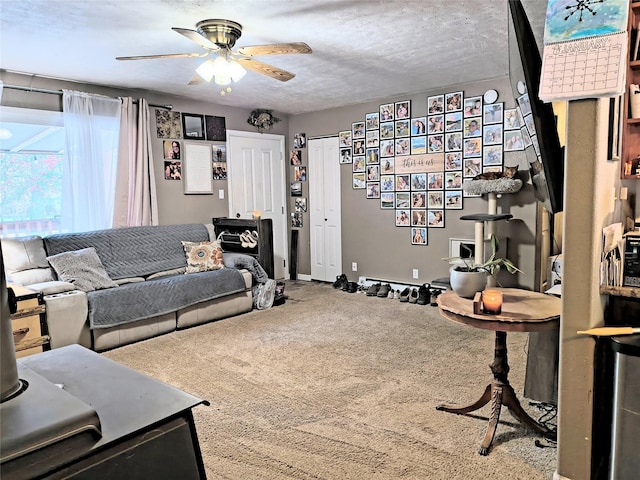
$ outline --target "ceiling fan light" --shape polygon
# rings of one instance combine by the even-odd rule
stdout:
[[[234,82],[237,82],[243,78],[247,72],[245,68],[236,61],[229,61],[229,73]]]
[[[229,67],[227,59],[222,56],[217,56],[215,60],[212,63],[213,69],[213,73],[215,76],[222,75],[228,75],[228,71]]]
[[[231,82],[231,77],[227,75],[221,74],[219,74],[215,76],[215,83],[219,85],[229,85]]]
[[[210,82],[214,75],[215,74],[214,69],[214,64],[211,60],[207,60],[197,67],[196,73],[202,77],[205,81]]]

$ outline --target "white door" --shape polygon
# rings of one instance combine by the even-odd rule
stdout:
[[[273,225],[274,275],[276,279],[288,278],[288,261],[285,184],[284,153],[284,136],[279,135],[227,130],[229,218],[252,218],[254,211],[260,211],[262,218],[272,218]]]
[[[341,201],[340,178],[339,147],[338,136],[320,139],[313,139],[308,142],[309,173],[308,177],[309,185],[310,230],[311,278],[324,281],[334,281],[342,272],[341,239]]]

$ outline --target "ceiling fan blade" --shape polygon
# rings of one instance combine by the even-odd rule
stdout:
[[[204,80],[200,75],[196,73],[188,83],[188,85],[198,85],[203,83],[204,81]]]
[[[205,57],[211,52],[205,52],[203,53],[190,53],[168,54],[164,54],[141,56],[136,56],[116,57],[116,60],[139,60],[152,59],[175,58]]]
[[[284,82],[291,80],[296,75],[287,71],[250,58],[238,58],[236,61],[246,68],[256,72]]]
[[[304,42],[298,42],[296,43],[288,43],[270,44],[240,47],[238,51],[241,55],[253,56],[284,54],[303,54],[312,53],[312,49]]]
[[[173,31],[177,32],[201,46],[212,51],[216,51],[220,49],[220,47],[202,35],[197,31],[189,29],[182,28],[176,27],[172,27]]]

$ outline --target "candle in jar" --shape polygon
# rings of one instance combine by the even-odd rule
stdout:
[[[500,314],[503,301],[503,295],[501,291],[495,290],[484,290],[482,294],[483,312],[491,314]]]
[[[261,218],[261,212],[258,210],[254,211],[253,212],[253,219],[257,219],[256,220]]]

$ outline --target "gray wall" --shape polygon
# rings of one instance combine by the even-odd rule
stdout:
[[[459,220],[460,216],[475,213],[487,213],[487,198],[464,198],[464,210],[446,210],[445,228],[428,228],[428,246],[411,245],[409,227],[395,227],[394,210],[380,210],[379,199],[367,199],[365,190],[353,190],[352,185],[352,165],[341,165],[343,270],[352,281],[361,276],[413,283],[428,282],[437,278],[448,276],[448,264],[441,259],[449,255],[449,238],[474,238],[474,222]],[[308,138],[335,135],[342,130],[351,130],[351,122],[364,121],[366,113],[378,111],[380,103],[411,99],[412,116],[426,116],[427,96],[463,90],[466,96],[477,96],[492,88],[499,92],[499,102],[505,102],[505,108],[513,108],[515,104],[507,76],[480,83],[453,85],[446,90],[434,90],[335,109],[292,116],[289,123],[289,149],[293,148],[292,140],[294,133],[305,132]],[[509,237],[509,256],[523,271],[524,275],[499,277],[502,284],[518,284],[530,288],[534,287],[534,275],[536,208],[531,184],[526,184],[518,194],[506,195],[498,201],[499,212],[512,214],[515,219],[508,223],[500,222],[497,235]],[[300,231],[298,270],[301,274],[310,273],[308,213],[304,215],[305,225]],[[505,152],[505,165],[519,165],[524,179],[528,179],[528,166],[522,152]],[[420,280],[414,280],[411,273],[415,267],[419,270]],[[308,152],[303,149],[303,163],[308,166]],[[358,272],[351,272],[351,262],[358,262]],[[303,196],[308,197],[308,184],[303,183]]]
[[[448,256],[449,238],[474,238],[473,222],[458,220],[461,215],[487,212],[486,198],[464,199],[464,210],[447,210],[445,228],[431,228],[428,232],[428,246],[412,246],[410,240],[410,229],[395,227],[394,211],[380,209],[379,200],[366,199],[365,190],[352,190],[351,165],[341,165],[343,271],[354,281],[359,275],[402,282],[421,283],[448,275],[448,265],[442,258]],[[305,132],[308,138],[337,134],[339,130],[350,130],[352,122],[364,120],[366,113],[378,111],[380,103],[410,99],[412,103],[412,116],[425,115],[427,96],[463,90],[466,96],[477,96],[492,88],[499,92],[499,102],[505,102],[505,108],[514,108],[514,102],[508,78],[503,77],[480,83],[452,85],[448,90],[427,91],[373,102],[289,117],[274,112],[282,121],[276,124],[271,133],[286,135],[287,150],[293,149],[293,134]],[[155,161],[160,224],[211,222],[211,217],[228,215],[227,181],[214,181],[214,195],[183,195],[182,182],[164,180],[162,139],[152,142]],[[499,279],[506,286],[515,284],[533,289],[535,268],[535,200],[530,185],[526,183],[520,193],[504,196],[498,203],[500,212],[513,214],[514,220],[498,224],[498,236],[508,237],[508,255],[525,273],[516,276],[504,275]],[[101,86],[74,83],[1,72],[0,77],[4,83],[56,90],[64,88],[114,96],[145,97],[150,104],[173,105],[174,111],[221,116],[225,116],[227,129],[253,131],[246,122],[251,110],[201,103],[178,97],[148,91],[115,89]],[[61,110],[61,96],[5,89],[2,105],[29,108]],[[298,275],[310,275],[310,250],[307,212],[299,238]],[[526,161],[522,152],[505,152],[505,165],[520,165],[522,177],[528,178]],[[420,280],[411,279],[413,268],[419,269]],[[303,163],[308,166],[308,151],[303,149]],[[303,195],[308,198],[308,182],[303,182]],[[358,272],[351,272],[351,262],[358,262]],[[293,169],[287,166],[287,181],[291,180]],[[224,200],[218,198],[218,190],[224,190]],[[293,200],[289,198],[289,211],[293,211]]]

